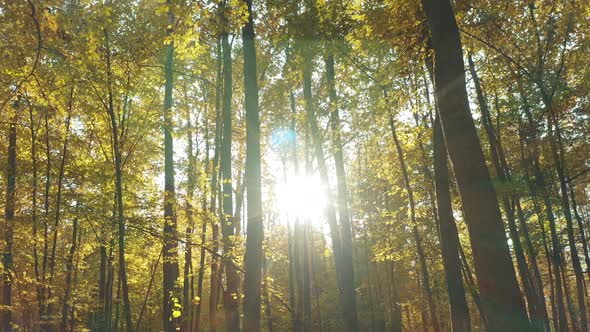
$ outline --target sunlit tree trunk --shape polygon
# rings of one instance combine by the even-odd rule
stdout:
[[[39,310],[40,316],[40,327],[43,328],[46,323],[47,318],[45,314],[46,310],[46,294],[47,288],[46,284],[47,278],[47,267],[49,255],[48,253],[49,231],[49,214],[50,202],[49,200],[51,184],[51,150],[49,136],[49,110],[45,110],[44,115],[44,121],[45,133],[44,137],[45,149],[45,159],[46,164],[45,169],[45,175],[44,202],[43,207],[44,214],[43,223],[43,251],[41,280],[42,280],[41,289],[42,287],[41,295],[42,297],[41,302],[41,306]]]
[[[543,297],[533,281],[529,267],[526,260],[518,231],[516,225],[514,200],[518,198],[513,195],[506,194],[502,194],[501,199],[504,209],[514,252],[518,269],[528,306],[527,306],[532,323],[538,328],[543,329],[548,327],[548,320]],[[473,81],[480,110],[482,114],[482,122],[484,126],[489,143],[491,158],[496,175],[502,183],[510,182],[510,175],[503,151],[492,124],[488,106],[483,93],[480,80],[476,70],[471,54],[468,54],[468,62],[469,68]]]
[[[61,212],[62,194],[66,160],[67,160],[69,137],[71,118],[71,111],[73,92],[73,86],[70,91],[69,108],[69,112],[66,120],[64,137],[61,155],[61,159],[59,169],[57,191],[56,196],[55,217],[53,227],[53,237],[49,260],[49,272],[48,285],[52,285],[55,275],[56,257],[56,253],[61,217]],[[47,331],[54,331],[57,327],[54,315],[54,304],[52,300],[52,288],[48,286],[47,297],[47,301],[48,301],[46,314],[49,320],[47,327]]]
[[[245,259],[244,296],[244,332],[255,332],[260,330],[261,290],[263,255],[262,243],[264,239],[263,228],[261,181],[260,138],[260,126],[258,102],[258,93],[254,19],[252,8],[252,0],[244,0],[247,6],[248,20],[242,29],[242,34],[244,57],[244,78],[246,122],[246,172],[247,206],[247,233]]]
[[[223,260],[226,279],[226,287],[223,298],[225,317],[226,331],[236,331],[240,328],[239,303],[238,277],[234,260],[234,247],[235,223],[233,217],[232,163],[232,88],[232,71],[231,48],[229,41],[227,30],[223,30],[221,36],[222,41],[223,81],[223,110],[222,114],[223,120],[223,131],[221,147],[221,167],[223,202],[221,219],[222,223],[221,229],[223,237]],[[224,14],[222,19],[226,25],[228,19]],[[225,11],[225,2],[223,2],[220,7]],[[223,29],[230,29],[227,26]]]
[[[390,313],[390,332],[401,332],[403,327],[402,314],[402,308],[396,281],[395,278],[395,261],[389,261],[385,263],[387,279],[386,277],[387,284],[389,288],[391,310]],[[410,317],[408,314],[408,318]]]
[[[529,108],[527,99],[523,96],[523,108],[529,129],[528,138],[528,143],[531,147],[530,162],[532,166],[535,183],[529,183],[529,189],[533,197],[541,195],[545,206],[545,210],[549,223],[552,248],[551,252],[553,272],[553,277],[555,284],[555,295],[553,298],[556,303],[557,320],[554,319],[555,330],[560,331],[567,331],[568,327],[568,323],[563,300],[564,281],[560,270],[562,269],[562,253],[559,238],[556,227],[556,222],[552,204],[543,172],[540,167],[538,138],[538,134]],[[539,193],[536,188],[538,188],[542,191]]]
[[[451,326],[453,331],[471,331],[471,321],[462,276],[462,264],[460,255],[461,251],[457,227],[453,214],[449,181],[448,156],[438,112],[438,103],[435,96],[434,104],[435,116],[432,124],[433,130],[432,137],[433,151],[434,187],[436,199],[438,229],[440,238],[440,243],[451,314]],[[433,56],[429,53],[425,56],[425,62],[430,80],[434,85],[433,66]],[[428,39],[428,52],[431,51],[431,41]]]
[[[193,295],[191,291],[191,284],[193,280],[192,265],[192,236],[194,227],[193,208],[193,200],[196,182],[195,163],[196,157],[193,152],[193,133],[190,115],[190,111],[187,110],[187,158],[188,162],[187,169],[187,181],[186,206],[186,213],[188,225],[185,233],[186,243],[184,250],[185,259],[183,271],[183,309],[184,313],[182,323],[182,330],[191,332],[192,326],[191,321],[193,316],[192,305]]]
[[[353,259],[353,238],[350,215],[344,161],[344,154],[341,136],[341,128],[338,101],[335,85],[335,72],[334,57],[331,52],[325,57],[326,73],[326,77],[330,102],[330,119],[333,155],[335,163],[337,187],[338,189],[338,211],[342,244],[342,258],[343,272],[342,276],[343,294],[342,292],[343,300],[346,304],[346,314],[352,315],[347,320],[347,324],[358,325],[356,310],[355,285]]]
[[[173,67],[174,45],[173,40],[169,40],[165,48],[165,74],[164,119],[164,171],[165,175],[164,194],[163,260],[163,328],[165,332],[175,332],[179,322],[180,315],[173,313],[175,312],[174,303],[179,301],[179,295],[177,289],[177,285],[179,274],[177,231],[177,223],[175,209],[176,200],[175,193],[175,178],[173,144],[172,129],[173,131],[172,117],[173,99],[172,95],[173,91]],[[166,29],[168,37],[172,36],[174,21],[171,0],[167,0],[166,5],[168,7],[168,25]]]
[[[106,51],[107,79],[108,103],[108,107],[107,111],[110,119],[115,168],[116,178],[116,192],[118,243],[118,248],[119,278],[122,284],[125,315],[126,329],[129,332],[132,330],[129,294],[127,279],[125,255],[125,223],[123,205],[122,172],[122,154],[121,149],[120,134],[117,123],[117,117],[115,113],[114,102],[114,97],[112,89],[113,81],[111,63],[111,53],[109,39],[109,35],[106,29],[104,30]]]
[[[218,168],[220,158],[222,127],[221,95],[222,79],[222,61],[221,38],[217,39],[217,70],[215,100],[215,111],[216,109],[215,119],[214,157],[213,157],[211,177],[211,196],[209,214],[211,219],[213,252],[211,259],[210,290],[209,305],[209,330],[212,332],[217,332],[217,307],[219,276],[219,260],[216,254],[218,253],[219,247],[218,237],[219,229],[218,219],[214,216],[217,212],[217,194],[219,190],[219,186],[218,182],[220,171]]]
[[[5,223],[3,228],[4,236],[4,246],[2,256],[3,274],[2,278],[1,291],[2,296],[0,304],[3,306],[0,317],[0,332],[8,332],[12,331],[12,286],[14,277],[13,252],[14,227],[15,217],[16,193],[17,160],[16,156],[17,142],[17,131],[16,127],[18,106],[20,100],[15,103],[15,112],[10,121],[8,136],[7,168],[6,177],[7,181],[6,188]]]
[[[427,18],[435,57],[434,74],[438,108],[446,144],[456,176],[471,241],[482,302],[487,318],[488,328],[493,331],[526,330],[530,328],[523,300],[519,290],[499,210],[495,191],[492,185],[481,147],[470,111],[466,89],[462,49],[459,32],[451,5],[448,0],[421,0]]]
[[[60,326],[60,332],[66,332],[68,315],[69,310],[70,306],[70,297],[72,286],[72,274],[74,266],[74,256],[76,251],[76,247],[78,238],[78,219],[77,217],[73,219],[72,234],[72,241],[68,254],[67,254],[65,270],[66,274],[65,279],[65,287],[63,299],[62,313],[61,317]]]
[[[561,129],[557,117],[551,108],[551,112],[547,116],[547,121],[550,145],[553,159],[559,182],[562,205],[562,209],[566,220],[566,232],[568,239],[571,260],[575,276],[578,305],[579,319],[579,326],[583,332],[588,330],[586,303],[586,289],[583,273],[580,262],[573,225],[573,221],[570,204],[568,196],[567,181],[567,168],[564,155],[565,153],[561,137]]]
[[[438,322],[432,289],[430,283],[430,278],[425,255],[422,243],[421,235],[419,234],[416,216],[414,195],[406,165],[402,147],[399,141],[394,117],[389,109],[389,121],[393,139],[397,153],[400,166],[402,173],[404,184],[410,207],[411,226],[419,261],[422,279],[422,287],[427,300],[428,307],[430,318],[430,324],[436,332],[440,329]],[[386,91],[383,89],[383,94],[388,106],[390,103]]]
[[[209,199],[209,193],[206,183],[203,187],[202,210],[205,217],[202,221],[200,240],[202,246],[200,251],[198,275],[197,276],[197,292],[196,296],[198,299],[194,307],[194,315],[191,330],[197,332],[200,330],[201,322],[201,315],[203,299],[203,286],[205,267],[206,250],[204,245],[206,241],[207,225],[209,219],[213,219],[212,214],[208,212],[207,200]],[[205,106],[205,161],[204,165],[205,175],[212,174],[216,173],[214,169],[210,169],[210,158],[209,121],[207,107]],[[215,253],[212,253],[212,260],[213,258]]]
[[[572,208],[577,224],[584,255],[585,262],[587,267],[587,272],[590,276],[590,258],[588,250],[588,245],[586,233],[584,227],[584,223],[579,211],[574,190],[574,185],[570,178],[569,182],[571,202],[572,202]]]
[[[32,209],[31,213],[33,232],[33,255],[34,265],[35,281],[37,282],[36,289],[38,307],[39,317],[42,317],[43,297],[43,289],[41,283],[42,282],[39,268],[38,231],[39,223],[38,225],[37,210],[37,195],[38,189],[37,184],[38,177],[37,152],[37,134],[38,128],[35,127],[35,121],[33,113],[33,107],[29,104],[29,116],[31,139],[31,148],[32,180]]]

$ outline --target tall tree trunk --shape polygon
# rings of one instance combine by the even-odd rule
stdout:
[[[247,6],[248,20],[242,28],[242,34],[244,58],[244,79],[246,122],[246,170],[247,210],[247,233],[245,259],[244,295],[244,332],[255,332],[260,330],[261,292],[262,265],[264,260],[262,245],[264,239],[263,228],[261,180],[260,123],[259,117],[257,71],[254,24],[254,18],[252,8],[252,0],[244,0]]]
[[[68,315],[70,304],[70,300],[73,266],[74,268],[74,257],[76,250],[76,246],[78,238],[78,219],[77,217],[73,219],[72,234],[72,242],[66,260],[65,273],[66,271],[65,282],[65,287],[63,299],[62,314],[61,316],[60,329],[61,332],[66,332]]]
[[[41,277],[39,267],[39,254],[38,247],[39,243],[38,234],[38,227],[39,227],[37,215],[37,182],[38,178],[37,153],[37,129],[35,126],[35,122],[33,112],[33,107],[29,104],[29,116],[31,139],[31,148],[32,178],[32,216],[31,214],[33,231],[33,248],[34,270],[35,275],[37,300],[39,317],[41,318],[43,311],[43,290]]]
[[[315,155],[321,180],[326,192],[327,206],[325,209],[326,218],[328,222],[332,239],[332,247],[334,254],[335,264],[340,297],[340,301],[344,322],[344,327],[347,331],[352,332],[357,331],[357,325],[356,314],[353,310],[352,303],[347,301],[345,293],[349,293],[344,284],[345,280],[351,276],[345,278],[344,274],[351,274],[354,272],[346,269],[352,268],[352,262],[344,264],[342,254],[342,248],[341,233],[336,214],[336,211],[333,203],[332,194],[329,189],[328,173],[325,156],[323,149],[323,140],[318,125],[313,103],[311,86],[312,80],[312,69],[313,57],[311,44],[306,43],[304,50],[303,78],[304,82],[304,96],[309,126],[311,133]]]
[[[273,322],[271,309],[270,292],[270,287],[269,283],[270,279],[268,277],[268,264],[265,256],[263,263],[263,276],[264,282],[263,280],[264,302],[264,310],[267,322],[267,332],[273,332]]]
[[[2,256],[3,274],[2,278],[1,291],[2,296],[0,304],[3,306],[0,317],[0,332],[8,332],[12,331],[12,286],[14,277],[13,264],[13,244],[15,216],[16,194],[17,159],[16,160],[17,138],[17,132],[16,128],[18,105],[20,100],[15,102],[15,112],[10,121],[8,136],[8,145],[7,160],[8,162],[6,176],[7,180],[5,213],[4,238],[4,246]]]
[[[582,245],[584,257],[587,268],[587,272],[590,277],[590,258],[589,254],[587,238],[584,226],[583,220],[579,212],[576,200],[574,189],[574,185],[570,178],[569,182],[570,194],[572,204],[572,208],[577,224],[581,242],[582,242]]]
[[[402,307],[398,295],[397,284],[395,281],[395,261],[390,261],[385,264],[387,277],[389,275],[389,282],[387,282],[389,289],[391,305],[391,317],[390,315],[391,323],[391,332],[401,332],[403,327],[402,314]]]
[[[84,235],[83,229],[80,229],[77,241],[77,245],[78,251],[75,260],[73,280],[73,286],[76,290],[78,286],[78,277],[80,257],[81,256],[80,249],[82,246],[83,233]],[[76,320],[75,322],[76,310],[76,302],[77,298],[75,296],[72,300],[72,305],[71,305],[69,321],[70,328],[70,332],[75,332],[75,326]]]
[[[422,282],[423,291],[426,296],[427,300],[430,318],[430,322],[435,332],[440,330],[438,322],[432,289],[430,283],[430,278],[424,251],[422,245],[422,240],[418,230],[415,207],[415,201],[406,165],[402,147],[399,141],[396,129],[395,121],[393,115],[388,109],[390,126],[394,143],[397,151],[398,159],[402,173],[404,184],[410,207],[411,225],[418,256],[420,267],[420,271],[423,279]],[[386,91],[383,88],[383,94],[387,105],[390,105]]]
[[[516,225],[513,202],[517,197],[502,193],[501,197],[508,224],[510,237],[516,258],[517,266],[528,305],[529,314],[533,324],[536,328],[541,329],[548,328],[548,319],[544,305],[544,298],[540,291],[536,289],[535,284],[532,279],[531,273],[526,260]],[[481,83],[474,64],[471,53],[468,53],[468,64],[475,88],[479,107],[482,114],[482,122],[485,129],[489,144],[492,163],[496,174],[502,183],[510,182],[510,175],[502,148],[493,127],[489,109],[482,90]]]
[[[545,178],[540,166],[539,153],[538,133],[534,123],[532,115],[528,106],[528,102],[524,95],[522,95],[523,101],[523,108],[528,124],[529,130],[528,144],[532,146],[532,151],[530,156],[535,183],[528,186],[533,198],[540,194],[542,197],[549,223],[552,248],[553,278],[555,282],[555,294],[554,301],[556,301],[557,320],[554,319],[555,331],[568,331],[568,325],[563,298],[564,281],[562,278],[561,270],[563,265],[562,262],[562,255],[561,246],[557,232],[555,216],[553,210],[550,194],[547,190],[548,187],[546,183]],[[537,192],[538,187],[541,192]]]
[[[55,274],[56,258],[56,253],[59,229],[61,218],[61,207],[63,184],[68,147],[71,115],[71,111],[73,91],[73,86],[70,92],[69,109],[69,113],[66,119],[65,130],[62,151],[62,156],[59,169],[58,180],[58,184],[56,196],[55,218],[53,228],[54,227],[51,251],[49,259],[49,276],[48,283],[49,285],[53,284]],[[47,301],[48,301],[46,314],[49,320],[47,328],[48,331],[53,331],[56,327],[57,322],[53,318],[54,305],[51,300],[52,296],[52,288],[48,286],[47,297]]]
[[[45,314],[46,310],[47,272],[47,267],[49,255],[48,253],[49,231],[49,213],[50,203],[49,199],[51,183],[51,150],[49,136],[49,110],[45,110],[44,115],[44,121],[45,133],[44,137],[45,149],[45,157],[46,161],[45,172],[44,204],[43,233],[43,251],[41,280],[42,280],[41,289],[42,287],[41,296],[42,296],[41,303],[42,304],[39,310],[40,316],[40,327],[42,328],[45,326],[47,318]]]
[[[223,299],[224,306],[226,331],[238,331],[240,327],[239,304],[238,276],[234,260],[234,247],[235,223],[233,219],[233,201],[232,178],[232,157],[231,153],[232,139],[232,71],[231,48],[229,42],[228,33],[225,29],[221,35],[222,40],[223,66],[223,130],[221,150],[221,172],[222,178],[223,204],[221,220],[222,220],[223,250],[223,260],[226,279],[226,288]],[[226,25],[228,19],[223,12],[222,20]],[[221,5],[223,11],[226,10],[224,1]]]
[[[446,144],[455,172],[465,215],[468,226],[482,301],[487,318],[488,328],[492,331],[505,331],[526,330],[530,327],[522,297],[520,293],[505,234],[495,191],[492,185],[469,107],[466,89],[462,49],[459,32],[451,5],[448,0],[421,0],[428,22],[435,57],[435,67],[434,74],[438,108]]]
[[[303,331],[308,332],[312,331],[312,305],[311,292],[312,288],[311,279],[311,268],[310,241],[308,238],[310,234],[309,219],[301,225],[302,231],[301,239],[302,241],[302,249],[301,254],[303,258],[302,262],[303,280],[303,294],[302,298],[303,308]]]
[[[215,117],[216,125],[215,123],[214,156],[212,165],[211,180],[211,195],[209,215],[211,217],[213,253],[211,257],[210,291],[209,306],[209,330],[212,332],[217,332],[217,307],[219,276],[219,260],[217,255],[219,248],[218,236],[219,230],[219,224],[215,215],[217,212],[216,201],[217,203],[217,194],[219,190],[219,186],[218,182],[220,171],[218,168],[219,163],[222,137],[222,129],[223,125],[222,120],[221,102],[222,72],[222,61],[221,38],[217,39],[217,74],[216,81],[215,108],[216,112]]]
[[[450,191],[447,147],[445,143],[438,111],[438,102],[435,95],[434,105],[435,115],[432,125],[433,129],[432,139],[433,147],[434,187],[436,199],[438,229],[441,244],[441,250],[451,314],[451,326],[453,331],[471,331],[471,321],[462,276],[462,264],[460,254],[461,250],[457,227],[454,219]],[[434,85],[434,70],[432,54],[428,53],[425,58],[425,62],[431,83]],[[428,51],[431,51],[431,40],[428,38]],[[427,98],[430,98],[427,91]]]
[[[582,331],[587,331],[588,327],[586,303],[586,293],[584,277],[580,262],[573,225],[573,220],[568,196],[567,181],[567,167],[565,161],[564,150],[561,136],[561,132],[558,120],[555,114],[552,114],[552,108],[547,120],[550,145],[554,163],[558,176],[559,181],[562,205],[562,209],[566,220],[566,232],[567,234],[571,260],[576,281],[576,287],[578,303],[579,319],[579,326]]]
[[[114,97],[112,89],[112,83],[111,53],[109,39],[109,35],[106,29],[104,30],[106,51],[107,79],[108,99],[108,114],[110,118],[110,122],[111,126],[116,178],[115,185],[116,184],[118,244],[118,255],[119,273],[118,277],[122,285],[126,327],[126,332],[132,332],[132,327],[129,294],[127,279],[125,256],[125,224],[123,204],[122,173],[122,157],[120,137],[114,105]]]
[[[203,301],[203,286],[205,267],[206,250],[204,245],[206,241],[207,227],[207,223],[212,217],[208,210],[207,201],[209,199],[207,186],[205,183],[203,186],[202,209],[204,218],[202,221],[200,241],[202,246],[200,251],[199,262],[199,266],[197,278],[197,293],[196,295],[198,299],[194,306],[194,315],[192,325],[192,331],[196,332],[200,331],[202,305]],[[205,151],[205,164],[204,162],[205,175],[215,173],[215,169],[210,169],[210,157],[209,152],[210,148],[209,131],[209,122],[207,109],[205,106],[205,140],[206,144]],[[212,254],[212,260],[215,253]]]
[[[162,251],[160,251],[160,253],[156,261],[151,268],[151,274],[147,289],[145,294],[143,303],[139,312],[139,316],[136,323],[136,331],[140,332],[140,328],[143,317],[148,300],[153,284],[160,260],[162,256]]]
[[[181,330],[190,332],[192,328],[192,300],[194,296],[191,292],[191,283],[193,279],[192,274],[192,244],[192,236],[194,227],[193,210],[193,200],[195,188],[195,161],[196,157],[193,153],[193,145],[192,126],[190,116],[190,111],[187,111],[187,160],[188,158],[187,175],[186,212],[188,225],[185,234],[187,244],[184,249],[185,259],[183,273],[183,310],[185,314],[183,316]]]
[[[173,89],[173,67],[174,43],[171,39],[166,47],[165,68],[164,124],[164,152],[165,156],[164,167],[165,176],[164,201],[163,254],[163,290],[164,294],[163,299],[163,328],[165,332],[175,332],[179,322],[179,315],[175,314],[174,301],[179,298],[177,291],[177,283],[179,276],[178,249],[177,234],[177,223],[175,209],[176,198],[175,195],[175,175],[173,155],[173,141],[172,132],[173,128],[172,119],[172,113],[173,101],[172,97]],[[166,4],[168,7],[168,19],[167,34],[169,38],[172,36],[174,21],[171,0],[167,0]]]
[[[437,112],[435,117],[433,129],[433,146],[434,174],[440,238],[442,255],[448,294],[449,298],[453,332],[470,331],[470,319],[469,312],[465,295],[465,290],[461,274],[461,261],[458,248],[459,240],[457,227],[453,215],[449,184],[449,173],[447,161],[447,153],[439,117]]]
[[[343,146],[340,132],[341,128],[338,101],[335,85],[335,72],[334,57],[331,51],[325,59],[326,71],[326,77],[330,102],[330,115],[331,133],[333,148],[333,153],[335,164],[338,193],[338,202],[337,200],[342,246],[342,265],[343,269],[342,280],[342,296],[346,307],[344,311],[351,316],[347,318],[346,323],[354,326],[358,326],[358,321],[356,309],[355,287],[353,259],[353,237],[351,223],[351,218],[349,208],[344,159]]]

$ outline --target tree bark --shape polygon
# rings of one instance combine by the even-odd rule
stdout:
[[[4,307],[0,316],[0,332],[8,332],[12,331],[12,287],[14,275],[13,254],[13,244],[15,216],[16,194],[17,158],[16,159],[17,139],[17,132],[16,128],[17,114],[14,113],[9,124],[7,161],[8,161],[6,176],[7,180],[5,213],[4,236],[4,246],[2,256],[2,261],[4,272],[2,278],[2,287],[1,292],[2,296],[0,304]],[[17,108],[20,101],[16,101],[14,112],[18,111]]]
[[[222,199],[223,203],[221,220],[222,224],[221,230],[223,237],[222,245],[224,254],[223,259],[226,278],[226,288],[223,299],[224,307],[226,331],[237,331],[240,327],[239,304],[238,276],[234,263],[234,247],[235,223],[233,219],[232,161],[231,151],[232,141],[232,70],[231,47],[229,43],[228,34],[227,30],[224,30],[221,35],[222,42],[223,64],[223,131],[221,147],[221,163],[222,187],[223,195]],[[226,25],[228,19],[223,11],[226,11],[225,2],[221,3],[222,13],[222,19]]]
[[[216,254],[219,249],[218,235],[219,231],[218,219],[214,216],[217,212],[217,194],[219,190],[219,186],[218,182],[220,171],[218,168],[220,157],[223,124],[222,122],[221,99],[222,75],[222,61],[221,38],[217,39],[217,73],[216,82],[215,105],[216,112],[215,117],[216,125],[215,123],[214,156],[212,165],[211,180],[211,196],[209,214],[211,217],[213,252],[211,259],[210,290],[209,307],[209,330],[212,332],[217,332],[217,305],[219,277],[219,260]]]
[[[358,326],[357,310],[356,306],[355,287],[353,256],[353,234],[351,224],[351,219],[349,207],[344,160],[343,146],[340,132],[341,128],[337,93],[336,95],[335,80],[334,56],[330,52],[325,59],[326,71],[326,77],[330,102],[330,118],[333,155],[335,163],[337,187],[338,189],[338,202],[337,200],[342,246],[342,265],[343,269],[342,280],[342,292],[343,300],[346,304],[345,313],[351,316],[347,318],[346,324],[350,324],[353,326]]]
[[[196,157],[193,153],[193,137],[192,126],[190,116],[190,111],[187,111],[187,160],[188,158],[187,175],[186,212],[188,225],[185,234],[186,242],[191,244],[194,226],[193,209],[193,200],[195,188],[195,161]],[[191,291],[191,283],[193,279],[192,272],[192,245],[186,245],[184,251],[185,259],[183,273],[183,309],[184,313],[182,321],[182,330],[189,332],[192,330],[192,303],[194,294]]]
[[[247,194],[247,233],[245,259],[244,295],[244,332],[255,332],[260,330],[261,292],[263,253],[262,245],[264,241],[262,207],[262,201],[260,135],[260,127],[258,99],[257,69],[254,24],[254,18],[252,8],[252,0],[245,0],[248,16],[248,20],[242,28],[242,34],[244,58],[244,79],[246,122],[246,173],[245,178]],[[266,308],[270,311],[269,302]],[[272,321],[268,324],[272,327]]]
[[[66,265],[65,267],[66,271],[65,282],[65,286],[60,327],[60,332],[66,332],[68,315],[71,290],[72,274],[74,263],[74,255],[76,251],[76,246],[78,238],[78,219],[77,217],[73,219],[72,234],[72,242],[66,260]]]
[[[58,178],[58,184],[56,196],[56,201],[53,237],[51,251],[49,259],[49,276],[48,283],[50,286],[53,282],[55,274],[56,257],[56,252],[59,230],[59,226],[61,219],[61,207],[63,184],[68,147],[71,115],[71,108],[72,102],[73,86],[70,91],[70,95],[69,106],[70,112],[66,118],[65,133],[62,150],[62,157],[60,163]],[[52,296],[52,288],[48,286],[47,295],[47,308],[46,313],[48,320],[47,330],[52,331],[57,327],[53,315],[54,308],[53,303],[51,300]]]
[[[571,260],[575,276],[578,305],[579,319],[579,326],[582,331],[588,331],[588,326],[586,304],[586,289],[583,273],[580,262],[573,225],[573,221],[568,194],[566,175],[567,170],[565,160],[564,151],[559,123],[555,114],[553,114],[552,109],[547,118],[550,145],[554,163],[558,176],[562,204],[562,208],[566,221],[566,231],[568,239]],[[551,105],[547,102],[546,104]]]
[[[163,328],[165,332],[174,332],[178,326],[180,317],[175,312],[175,301],[179,301],[179,296],[176,283],[179,277],[178,248],[178,243],[176,238],[177,228],[177,223],[175,209],[176,200],[175,193],[175,173],[173,156],[172,117],[173,99],[172,95],[173,91],[173,69],[174,43],[171,39],[165,48],[166,52],[165,61],[165,85],[164,108],[164,153],[165,157],[164,168],[165,175],[164,202],[163,253],[163,290],[164,294],[163,299]],[[168,7],[168,18],[167,34],[170,39],[173,31],[174,19],[172,9],[171,0],[167,0],[166,5]]]
[[[457,227],[453,216],[452,205],[449,186],[449,174],[446,148],[438,113],[435,117],[433,129],[433,151],[436,198],[441,246],[445,276],[450,305],[451,317],[453,331],[470,331],[470,319],[469,312],[465,295],[465,290],[461,274],[461,261],[458,248],[459,240]]]
[[[422,285],[423,291],[426,296],[427,300],[430,318],[430,322],[435,332],[440,330],[436,313],[436,309],[430,283],[430,278],[424,251],[422,245],[422,240],[418,229],[413,191],[408,173],[403,150],[398,138],[394,117],[388,109],[390,126],[395,147],[397,152],[398,160],[402,173],[404,184],[410,207],[411,225],[419,261],[422,278]],[[390,105],[390,101],[384,88],[383,90],[383,94],[387,105]]]
[[[116,187],[118,239],[118,248],[119,278],[122,284],[124,306],[126,327],[127,332],[132,332],[132,327],[129,294],[127,279],[125,255],[125,225],[123,201],[122,176],[122,157],[120,137],[114,105],[114,97],[112,89],[112,80],[111,53],[109,39],[109,35],[106,29],[104,31],[105,37],[107,74],[108,106],[107,110],[110,120],[112,135],[112,139],[115,167],[116,179],[115,183]]]
[[[501,219],[496,193],[492,185],[469,107],[466,89],[462,49],[459,32],[451,5],[448,0],[421,0],[428,22],[435,57],[435,85],[440,117],[446,144],[456,175],[462,203],[468,226],[482,301],[487,318],[488,328],[492,331],[516,331],[528,330],[530,326],[521,294],[518,287],[517,281]]]
[[[551,254],[553,266],[553,277],[555,284],[555,294],[554,301],[556,302],[557,320],[554,319],[555,331],[567,331],[568,327],[568,322],[563,301],[564,297],[563,294],[564,281],[560,270],[562,269],[562,255],[561,246],[557,232],[555,216],[553,210],[550,195],[547,190],[547,186],[544,175],[540,166],[539,154],[538,134],[529,108],[527,100],[523,94],[523,108],[529,129],[527,142],[532,148],[530,159],[532,166],[535,183],[529,183],[529,188],[533,198],[540,194],[542,197],[549,223],[552,248]]]
[[[529,315],[534,326],[539,329],[548,329],[549,325],[542,291],[538,290],[532,278],[530,270],[526,260],[518,231],[516,226],[514,200],[519,199],[514,195],[503,193],[501,197],[508,225],[510,237],[516,258],[517,267],[522,283],[526,300],[528,304]],[[482,114],[482,122],[484,126],[488,140],[490,148],[491,159],[496,175],[501,183],[506,184],[511,181],[510,174],[502,148],[493,127],[488,105],[483,94],[480,80],[476,70],[471,54],[468,54],[468,64],[475,88],[479,107]]]

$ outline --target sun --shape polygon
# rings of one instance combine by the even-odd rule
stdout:
[[[287,180],[278,183],[275,190],[275,196],[277,203],[278,212],[286,222],[292,223],[298,219],[301,221],[308,220],[314,223],[320,222],[322,218],[326,203],[325,189],[321,181],[318,176],[310,175],[302,175],[292,174],[286,176]]]

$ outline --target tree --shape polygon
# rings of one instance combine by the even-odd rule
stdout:
[[[178,309],[179,303],[179,298],[177,292],[177,283],[179,276],[177,233],[177,223],[175,209],[176,202],[175,193],[175,176],[173,154],[172,120],[173,96],[172,98],[173,89],[174,41],[170,39],[166,41],[165,54],[165,65],[164,130],[164,152],[165,158],[164,169],[165,173],[164,196],[163,263],[163,284],[164,300],[163,304],[164,312],[163,317],[162,315],[164,331],[169,332],[175,331],[181,313]],[[173,30],[174,18],[172,10],[171,1],[167,0],[166,4],[168,7],[168,24],[166,28],[168,38],[171,38]]]
[[[251,0],[246,0],[248,20],[242,28],[242,36],[244,56],[244,75],[246,122],[246,171],[247,213],[247,234],[245,260],[244,293],[244,331],[260,331],[261,291],[263,255],[262,243],[264,238],[263,225],[261,169],[260,144],[260,125],[258,105],[258,93],[254,19]]]
[[[422,3],[428,23],[434,52],[434,74],[438,108],[447,147],[457,179],[464,213],[467,220],[482,301],[490,329],[494,331],[525,330],[529,328],[529,323],[518,287],[495,194],[470,112],[465,83],[462,49],[459,32],[451,6],[448,1],[423,0]]]

